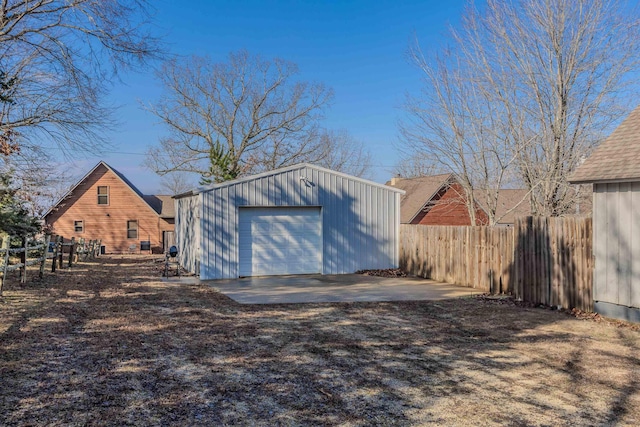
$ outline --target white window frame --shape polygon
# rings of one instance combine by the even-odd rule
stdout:
[[[139,234],[139,222],[136,218],[136,220],[127,220],[127,239],[136,239],[137,241]],[[130,236],[130,232],[133,232],[131,231],[135,231],[135,236],[133,237]],[[135,223],[135,228],[130,228],[130,223]]]
[[[100,205],[104,206],[108,206],[110,201],[110,191],[109,186],[98,186],[97,189],[97,204]],[[106,197],[106,203],[100,203],[100,198],[102,197]],[[106,188],[106,194],[101,194],[100,191],[101,188]]]

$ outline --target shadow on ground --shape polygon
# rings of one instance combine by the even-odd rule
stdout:
[[[364,425],[467,424],[554,425],[639,424],[640,332],[574,319],[557,312],[516,307],[505,300],[461,299],[430,302],[293,304],[281,305],[239,305],[207,286],[160,282],[158,263],[147,257],[107,257],[49,277],[47,286],[8,290],[0,311],[0,378],[0,419],[5,424],[169,425]]]

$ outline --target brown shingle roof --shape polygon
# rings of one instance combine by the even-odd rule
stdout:
[[[637,107],[619,126],[569,178],[571,183],[587,183],[607,180],[640,180],[640,107]]]
[[[407,191],[401,198],[401,223],[409,223],[432,199],[440,189],[454,181],[455,177],[451,174],[445,174],[412,178],[396,178],[386,184]],[[531,209],[530,202],[527,196],[528,190],[524,189],[503,189],[499,191],[496,209],[496,218],[498,218],[498,224],[513,224],[516,217],[531,215]],[[486,210],[483,192],[478,191],[474,193],[476,200],[482,208]]]
[[[501,189],[498,193],[496,208],[496,216],[497,224],[513,224],[516,217],[523,216],[527,216],[531,215],[531,209],[530,200],[528,196],[529,191],[526,189]],[[484,208],[486,202],[482,199],[486,197],[482,191],[474,191],[474,195],[477,202]]]
[[[453,178],[453,174],[447,174],[428,176],[413,178],[395,178],[386,184],[406,191],[406,194],[401,197],[400,217],[401,223],[410,223],[411,221],[444,185],[448,184],[449,180]]]
[[[161,218],[175,218],[175,208],[174,201],[171,195],[146,195],[142,198],[158,213]]]

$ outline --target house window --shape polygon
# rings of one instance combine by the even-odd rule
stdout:
[[[109,187],[107,186],[99,186],[97,187],[98,197],[98,205],[108,205],[109,203]]]
[[[138,221],[136,220],[129,220],[131,221],[127,221],[127,238],[132,239],[137,239],[138,237]]]
[[[83,233],[84,231],[84,221],[82,220],[78,220],[74,221],[74,232],[79,233]]]

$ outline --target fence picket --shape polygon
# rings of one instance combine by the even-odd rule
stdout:
[[[475,288],[485,292],[510,293],[528,302],[588,310],[593,310],[592,290],[593,270],[592,223],[590,218],[542,218],[526,217],[516,219],[514,226],[509,228],[472,226],[468,227],[401,225],[400,266],[410,274]]]

